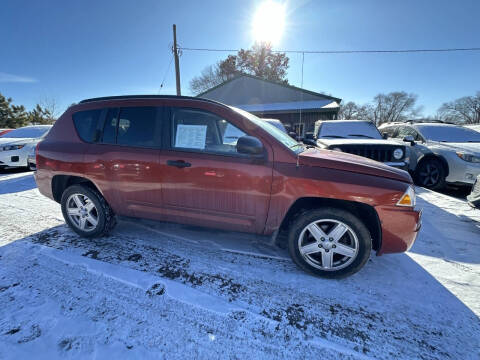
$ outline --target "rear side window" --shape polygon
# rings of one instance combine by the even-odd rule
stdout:
[[[98,122],[100,118],[101,112],[101,108],[96,110],[91,110],[78,112],[73,114],[73,118],[74,124],[80,138],[84,141],[88,142],[92,142],[96,141],[95,136]]]
[[[117,144],[122,145],[145,147],[160,147],[160,140],[161,125],[159,121],[157,121],[157,107],[128,107],[120,109],[120,114],[118,118],[117,131]]]

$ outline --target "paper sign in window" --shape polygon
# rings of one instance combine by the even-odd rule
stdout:
[[[178,124],[176,134],[175,147],[197,149],[204,149],[206,141],[207,125],[190,125]]]

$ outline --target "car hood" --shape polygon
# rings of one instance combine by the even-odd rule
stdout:
[[[347,144],[362,145],[390,145],[399,147],[400,145],[396,142],[391,140],[375,139],[332,139],[322,138],[317,140],[317,142],[328,146],[343,145]]]
[[[367,158],[342,152],[312,148],[311,148],[299,154],[299,164],[305,166],[315,166],[365,174],[369,175],[382,177],[396,180],[408,183],[412,183],[412,179],[408,172],[401,170]]]
[[[456,151],[461,151],[468,152],[476,154],[480,154],[480,143],[458,143],[436,142],[432,142],[430,143],[444,148],[449,149]]]
[[[10,145],[25,144],[38,142],[42,139],[38,138],[13,138],[1,137],[0,140],[0,145]]]

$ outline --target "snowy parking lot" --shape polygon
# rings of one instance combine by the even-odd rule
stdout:
[[[415,245],[408,253],[376,257],[374,252],[364,270],[345,280],[328,280],[315,278],[299,270],[292,262],[285,251],[271,245],[270,238],[134,219],[121,219],[111,236],[92,240],[80,238],[66,227],[58,204],[39,194],[31,172],[0,173],[0,359],[39,358],[211,358],[416,359],[480,359],[480,211],[471,209],[464,200],[420,189],[418,203],[423,209],[423,227]]]

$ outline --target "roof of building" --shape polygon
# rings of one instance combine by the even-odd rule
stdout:
[[[329,100],[320,100],[316,101],[302,101],[286,102],[278,103],[256,104],[248,104],[234,105],[237,107],[249,112],[260,112],[267,113],[304,110],[312,111],[329,109],[336,108],[339,106],[337,102]]]
[[[196,96],[198,97],[212,99],[220,102],[239,107],[245,110],[254,112],[271,111],[303,110],[312,109],[337,110],[342,99],[319,93],[307,90],[287,84],[263,79],[259,77],[247,74],[240,74]]]

